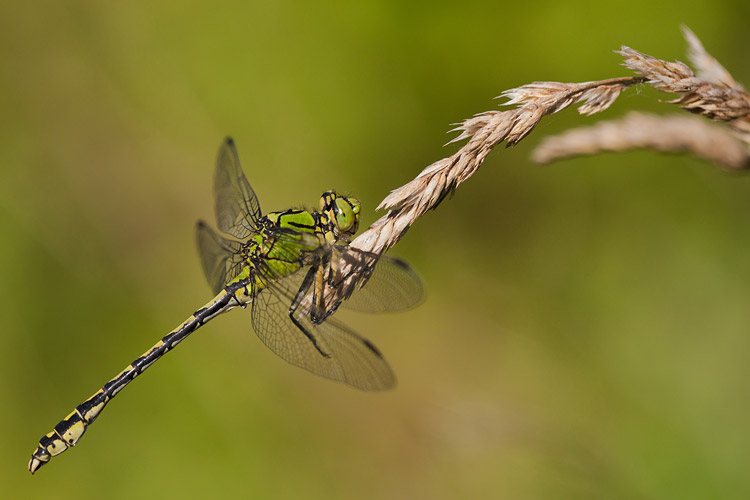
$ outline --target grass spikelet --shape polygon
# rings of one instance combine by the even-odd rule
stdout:
[[[601,123],[596,126],[572,131],[544,142],[533,155],[537,162],[544,163],[571,156],[643,148],[664,152],[687,152],[715,163],[728,170],[750,169],[750,96],[704,48],[696,36],[688,28],[682,28],[689,46],[689,59],[698,70],[697,76],[685,63],[664,61],[625,46],[616,52],[624,57],[623,65],[642,76],[624,77],[582,83],[536,82],[504,91],[499,96],[508,100],[502,105],[517,107],[508,110],[483,112],[461,122],[453,131],[459,133],[450,143],[467,141],[458,151],[429,165],[410,182],[392,191],[377,207],[389,211],[351,242],[350,246],[379,255],[394,246],[418,218],[436,207],[462,183],[474,174],[494,147],[504,141],[508,147],[517,144],[531,132],[544,116],[555,113],[575,104],[579,104],[578,113],[589,116],[609,108],[624,90],[636,84],[646,83],[661,91],[680,94],[678,98],[668,102],[680,105],[685,110],[729,125],[723,128],[686,117],[662,117],[640,113],[628,115],[625,119]],[[350,273],[356,264],[342,257],[339,267],[346,279],[335,287],[330,287],[323,293],[329,302],[348,296],[361,281],[358,273]]]

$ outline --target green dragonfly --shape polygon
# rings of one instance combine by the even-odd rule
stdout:
[[[219,152],[214,180],[215,210],[218,228],[229,237],[220,236],[201,220],[197,226],[197,241],[204,271],[216,296],[133,362],[74,410],[41,439],[27,466],[32,474],[52,458],[75,445],[111,399],[142,372],[206,322],[234,308],[251,306],[251,322],[256,333],[269,348],[286,361],[323,377],[343,382],[361,390],[383,390],[394,386],[395,377],[384,357],[373,344],[330,316],[339,305],[367,312],[396,311],[411,308],[421,300],[423,292],[422,282],[407,264],[399,260],[359,251],[347,245],[359,226],[360,201],[329,191],[321,196],[319,210],[293,209],[262,215],[257,197],[243,173],[233,141],[227,137]],[[338,283],[349,278],[360,279],[359,286],[345,302],[326,303],[324,290],[335,290]],[[343,261],[353,265],[346,266],[362,276],[344,275],[337,263]]]

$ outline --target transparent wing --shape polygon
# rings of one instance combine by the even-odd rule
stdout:
[[[366,280],[363,288],[356,288],[348,299],[342,302],[341,306],[352,310],[372,313],[401,311],[409,309],[419,304],[424,296],[424,287],[422,281],[413,269],[402,260],[381,255],[377,261],[371,275]],[[372,257],[362,255],[362,260],[371,260]],[[348,252],[355,251],[351,247]]]
[[[224,232],[242,240],[255,233],[258,221],[262,218],[258,199],[246,178],[241,168],[239,158],[233,140],[228,137],[222,145],[218,154],[214,182],[215,211],[218,228]]]
[[[241,255],[242,243],[226,239],[220,236],[203,221],[199,221],[196,229],[197,243],[204,273],[214,293],[217,294],[228,282],[239,274],[244,264],[244,260]]]
[[[395,386],[395,377],[389,365],[377,348],[370,342],[346,326],[330,318],[318,325],[314,325],[309,317],[309,312],[300,307],[290,317],[290,306],[310,268],[305,268],[280,281],[269,281],[266,288],[255,290],[252,311],[252,324],[256,333],[266,346],[289,363],[326,378],[343,382],[361,390],[383,390]]]
[[[306,291],[306,296],[300,301],[310,311],[310,317],[314,324],[321,324],[340,307],[371,313],[401,311],[409,309],[420,303],[424,295],[424,287],[418,275],[403,261],[369,252],[365,252],[345,245],[326,245],[318,255],[318,260],[312,263],[321,271],[322,281],[316,281],[316,286]]]
[[[343,264],[336,270],[329,264],[326,270],[326,286],[323,293],[327,297],[335,293],[340,286],[351,278],[355,280],[354,288],[350,294],[343,302],[337,301],[328,310],[335,311],[339,306],[358,311],[369,312],[404,311],[420,303],[424,295],[424,288],[421,280],[414,270],[402,260],[364,251],[344,245],[334,245],[330,247],[331,255],[330,262]]]

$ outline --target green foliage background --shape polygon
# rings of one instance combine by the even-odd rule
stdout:
[[[498,148],[454,197],[418,222],[394,251],[420,270],[429,292],[423,307],[401,315],[344,318],[383,349],[400,378],[396,391],[368,395],[312,376],[277,359],[252,334],[248,315],[237,311],[211,323],[121,394],[78,447],[31,477],[24,468],[37,439],[76,405],[210,297],[192,240],[195,220],[212,217],[211,180],[215,153],[224,135],[234,135],[246,172],[267,212],[299,204],[315,205],[321,191],[332,188],[353,193],[365,203],[365,224],[374,221],[377,202],[428,164],[456,150],[443,145],[450,124],[496,106],[500,91],[536,80],[583,81],[628,74],[610,50],[625,44],[664,59],[685,58],[679,24],[688,24],[737,79],[750,84],[748,10],[742,1],[689,4],[668,2],[360,2],[18,2],[0,7],[0,314],[0,362],[0,480],[4,498],[683,498],[747,498],[750,494],[750,368],[750,178],[723,173],[696,159],[639,152],[570,161],[549,167],[531,165],[529,151],[543,136],[636,109],[677,112],[650,89],[629,91],[604,115],[587,120],[570,110],[547,119],[515,149]]]

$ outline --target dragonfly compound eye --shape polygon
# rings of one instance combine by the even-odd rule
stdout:
[[[348,232],[353,233],[357,229],[359,209],[359,203],[357,199],[341,198],[336,198],[334,201],[334,210],[336,221],[339,231]]]

